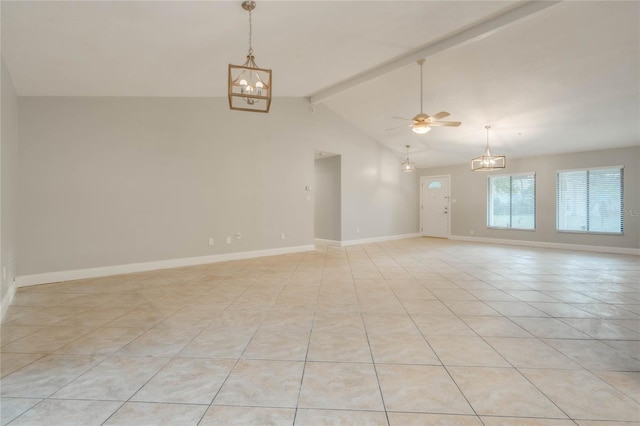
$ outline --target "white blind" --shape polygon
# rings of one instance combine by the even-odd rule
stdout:
[[[488,219],[487,223],[489,227],[534,230],[536,225],[536,216],[535,203],[536,195],[535,174],[525,174],[502,176],[490,176],[488,182]]]
[[[601,233],[616,233],[621,234],[623,230],[623,167],[583,170],[561,171],[557,173],[557,230],[565,231]]]

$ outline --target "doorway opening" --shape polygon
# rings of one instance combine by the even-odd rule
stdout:
[[[317,150],[316,149],[314,157],[314,185],[315,189],[314,206],[314,237],[317,242],[339,245],[341,240],[341,155]]]

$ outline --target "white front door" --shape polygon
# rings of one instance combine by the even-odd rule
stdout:
[[[421,191],[420,196],[421,212],[420,216],[421,228],[421,234],[424,236],[445,238],[449,238],[449,226],[450,222],[449,218],[450,202],[450,180],[449,176],[433,176],[431,177],[421,177]]]

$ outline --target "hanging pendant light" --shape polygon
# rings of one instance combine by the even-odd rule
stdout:
[[[415,164],[409,160],[409,151],[410,145],[406,145],[407,155],[406,161],[401,163],[401,171],[406,172],[414,172],[415,170]]]
[[[270,108],[272,93],[272,73],[271,69],[264,69],[260,68],[256,65],[252,47],[252,10],[254,10],[256,5],[255,1],[243,1],[242,8],[249,12],[249,48],[246,61],[243,65],[235,65],[229,64],[228,71],[228,94],[230,109],[234,110],[258,112],[268,113]]]
[[[502,155],[493,155],[490,153],[489,142],[489,132],[490,126],[486,124],[485,128],[487,133],[487,139],[485,152],[479,157],[475,158],[471,160],[471,171],[491,171],[500,169],[504,169],[506,166],[506,156]]]

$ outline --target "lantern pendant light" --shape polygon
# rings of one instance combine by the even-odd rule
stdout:
[[[228,96],[230,109],[234,110],[269,113],[272,96],[272,73],[271,69],[263,69],[258,67],[255,62],[252,45],[252,13],[256,5],[255,1],[243,1],[242,8],[249,12],[249,48],[245,63],[242,65],[235,65],[229,64],[228,69]]]
[[[475,158],[471,160],[471,171],[490,171],[502,169],[506,168],[506,156],[502,155],[492,155],[490,151],[489,144],[489,132],[490,126],[486,124],[485,128],[487,132],[487,139],[485,152],[479,157]]]
[[[401,171],[406,172],[414,172],[415,170],[415,164],[409,160],[409,151],[410,145],[406,145],[407,155],[406,161],[401,163]]]

